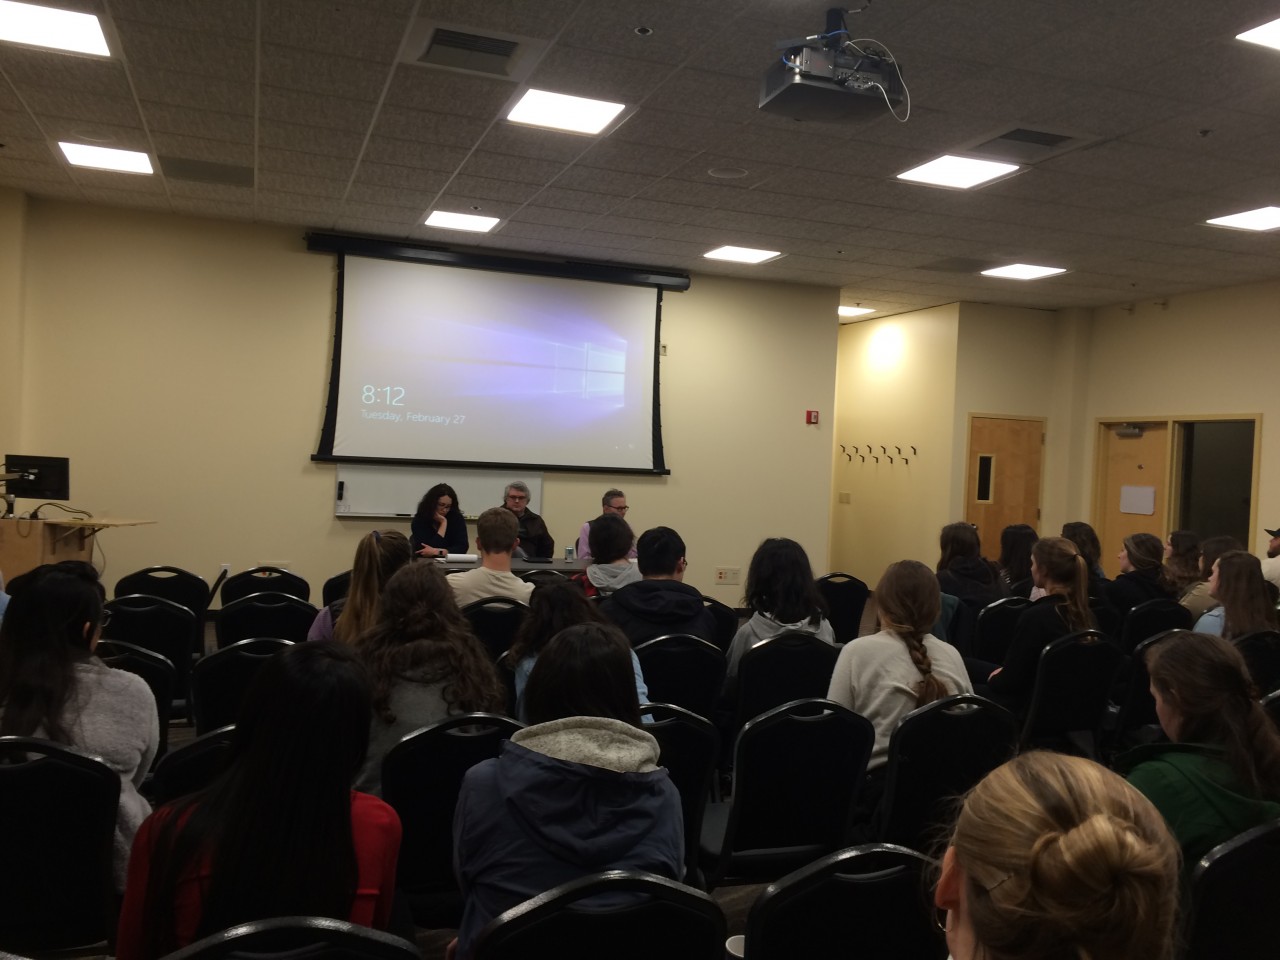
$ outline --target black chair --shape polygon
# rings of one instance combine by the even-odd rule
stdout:
[[[655,875],[636,871],[607,871],[565,883],[499,915],[482,930],[475,945],[474,960],[527,960],[534,957],[554,957],[558,960],[723,960],[726,934],[725,918],[718,905],[705,893]],[[608,905],[589,903],[594,898],[603,898]]]
[[[1280,819],[1259,826],[1213,848],[1196,865],[1191,885],[1189,909],[1187,913],[1185,960],[1248,960],[1277,955],[1277,942],[1274,916],[1276,894],[1280,887]]]
[[[952,820],[954,801],[991,771],[1018,752],[1019,723],[1011,712],[990,701],[969,693],[947,697],[915,710],[903,717],[891,735],[884,792],[880,807],[878,836],[884,841],[928,853],[939,828]]]
[[[18,953],[45,952],[95,944],[107,939],[117,921],[112,873],[113,842],[121,784],[119,775],[102,762],[61,745],[30,738],[0,737],[0,841],[4,866],[0,873],[0,951]]]
[[[665,767],[681,798],[686,850],[686,867],[685,882],[695,886],[702,886],[698,854],[704,810],[709,798],[719,756],[720,740],[718,732],[711,722],[679,706],[663,703],[642,704],[641,713],[652,720],[644,724],[644,730],[654,736],[660,747],[660,764]]]
[[[264,637],[272,637],[293,642],[305,641],[318,613],[313,605],[292,595],[283,593],[256,593],[236,600],[222,607],[215,622],[216,645],[221,649],[245,639]]]
[[[516,600],[504,597],[487,597],[466,605],[461,611],[470,623],[473,631],[489,652],[494,661],[509,648],[520,626],[528,613],[528,606]]]
[[[1280,689],[1280,632],[1268,630],[1254,632],[1237,637],[1233,642],[1245,660],[1251,677],[1259,695],[1264,695]]]
[[[232,741],[235,725],[228,725],[211,731],[165,755],[156,766],[152,776],[145,785],[147,797],[155,807],[204,788],[226,769],[232,757]]]
[[[328,606],[348,595],[353,571],[348,571],[335,575],[326,580],[322,588],[322,606]]]
[[[1194,619],[1190,610],[1172,599],[1156,598],[1142,603],[1130,609],[1125,616],[1119,635],[1119,644],[1121,651],[1128,654],[1132,653],[1141,642],[1155,635],[1176,629],[1188,630],[1192,628]]]
[[[1018,620],[1025,609],[1031,605],[1031,601],[1022,597],[1008,597],[987,605],[978,613],[971,645],[972,656],[980,660],[999,665],[1004,663],[1008,649],[1012,641]]]
[[[400,815],[403,831],[396,884],[406,898],[417,925],[431,928],[457,927],[461,918],[462,902],[453,867],[453,819],[463,778],[471,766],[498,755],[501,744],[523,725],[507,717],[482,712],[455,716],[407,735],[385,755],[382,766],[382,796]]]
[[[857,637],[866,603],[870,595],[870,590],[865,582],[848,574],[837,572],[818,578],[816,584],[826,604],[828,620],[832,627],[837,643],[841,645]]]
[[[166,754],[168,742],[168,735],[174,697],[177,687],[177,674],[174,664],[160,654],[136,645],[117,640],[100,640],[94,653],[108,666],[137,675],[145,681],[155,700],[159,727],[159,742],[156,756],[157,760]]]
[[[722,652],[727,653],[739,626],[739,618],[737,612],[731,607],[711,597],[703,596],[702,601],[705,607],[711,614],[715,622],[715,637],[709,638]]]
[[[704,816],[700,851],[709,886],[731,882],[757,882],[773,879],[844,846],[859,785],[864,777],[876,733],[870,721],[828,700],[812,699],[788,703],[751,720],[743,728],[735,743],[732,803],[709,803]]]
[[[798,632],[789,632],[761,642],[746,651],[739,661],[735,692],[734,729],[740,729],[747,721],[783,704],[797,700],[826,697],[840,649],[811,634]]]
[[[415,944],[391,934],[337,919],[318,917],[286,917],[241,924],[208,936],[168,955],[164,960],[246,960],[251,957],[266,960],[421,960],[421,952]]]
[[[505,693],[506,716],[519,719],[519,705],[515,683],[515,665],[512,661],[507,650],[496,660],[496,667],[499,678],[503,684]]]
[[[240,641],[213,653],[199,661],[192,669],[192,710],[197,734],[202,735],[236,722],[243,697],[258,671],[268,658],[276,654],[289,645],[289,641],[275,638],[254,638]]]
[[[209,585],[202,577],[177,567],[160,565],[143,569],[121,578],[115,585],[113,596],[118,599],[128,596],[143,595],[158,597],[180,605],[193,612],[202,623],[208,608],[211,597]]]
[[[568,581],[570,578],[555,570],[545,569],[537,569],[527,571],[519,575],[520,579],[528,583],[537,584],[563,582]]]
[[[940,960],[948,955],[947,944],[936,925],[928,891],[934,864],[919,852],[890,844],[867,844],[846,849],[822,858],[770,884],[750,907],[745,930],[746,955],[754,960],[790,960],[797,957],[814,958],[850,957],[862,960]]]
[[[1045,746],[1076,753],[1093,759],[1097,759],[1097,736],[1103,720],[1116,674],[1125,658],[1123,654],[1096,630],[1077,632],[1058,639],[1045,646],[1038,661],[1036,677],[1021,737],[1022,747]]]
[[[230,576],[223,581],[220,592],[221,602],[224,608],[232,602],[257,593],[278,593],[287,594],[307,602],[310,597],[310,585],[305,579],[284,569],[270,566],[259,566]]]
[[[1170,636],[1188,632],[1184,630],[1168,630],[1140,642],[1127,662],[1123,671],[1126,675],[1120,685],[1114,728],[1107,736],[1109,753],[1117,753],[1128,747],[1155,741],[1162,736],[1153,696],[1150,692],[1150,682],[1146,664],[1147,655],[1152,647]]]
[[[191,663],[203,652],[203,625],[201,617],[185,606],[153,595],[121,595],[104,605],[110,616],[102,632],[103,639],[120,640],[163,656],[173,665],[176,674],[173,698],[180,705],[188,698]]]
[[[1278,728],[1280,728],[1280,689],[1263,697],[1260,701],[1264,709]]]
[[[687,634],[670,634],[644,642],[635,647],[635,654],[640,664],[651,702],[674,704],[702,717],[710,718],[721,692],[726,668],[726,657],[713,643]]]

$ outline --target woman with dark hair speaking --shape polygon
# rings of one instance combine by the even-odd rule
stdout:
[[[117,960],[152,960],[208,935],[240,923],[283,916],[327,916],[381,929],[389,923],[401,832],[398,815],[381,800],[350,789],[366,751],[371,711],[369,681],[351,649],[335,640],[295,645],[270,658],[261,668],[247,694],[234,735],[232,765],[208,788],[159,809],[140,829],[132,855],[116,950]]]
[[[448,483],[438,483],[428,490],[419,503],[411,523],[413,550],[417,555],[425,557],[443,557],[449,554],[466,554],[468,550],[468,540],[465,520],[456,492]]]
[[[479,931],[498,914],[563,882],[608,869],[635,869],[679,879],[683,860],[683,830],[679,795],[659,761],[658,743],[642,729],[627,640],[615,627],[588,622],[560,631],[540,653],[525,692],[525,711],[531,725],[515,733],[496,759],[483,761],[467,773],[457,805],[454,826],[456,868],[465,908],[456,943],[460,960],[471,957]]]

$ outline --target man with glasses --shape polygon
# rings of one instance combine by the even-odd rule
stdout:
[[[619,489],[613,488],[606,491],[602,497],[602,515],[616,514],[625,520],[628,509],[625,494]],[[578,560],[590,560],[589,533],[591,525],[594,521],[589,520],[582,524],[576,547]],[[637,555],[637,547],[633,544],[627,555],[627,559],[635,559]]]
[[[543,519],[528,508],[530,494],[528,486],[522,481],[517,480],[508,484],[505,489],[503,506],[517,517],[518,525],[518,536],[520,544],[516,549],[520,557],[530,557],[551,558],[554,554],[555,545]]]

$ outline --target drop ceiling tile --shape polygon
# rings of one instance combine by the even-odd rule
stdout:
[[[575,165],[565,170],[555,181],[555,186],[565,188],[622,197],[629,197],[640,193],[657,181],[655,177],[592,168],[579,165]]]
[[[342,206],[342,202],[339,198],[319,196],[276,189],[269,189],[259,186],[254,194],[259,205],[285,207],[299,211],[306,211],[319,215],[335,215]]]
[[[227,220],[253,220],[256,216],[255,206],[250,202],[230,202],[213,199],[172,196],[171,207],[177,213]]]
[[[437,143],[450,146],[470,148],[476,144],[489,128],[489,121],[388,105],[384,105],[377,113],[372,132],[374,136],[406,141]],[[521,153],[512,155],[533,155]]]
[[[240,143],[252,143],[254,139],[254,121],[251,115],[226,113],[198,110],[169,104],[149,103],[142,104],[147,126],[151,130],[205,139],[229,140]]]
[[[544,206],[575,211],[586,214],[598,214],[605,213],[617,207],[621,199],[615,197],[562,188],[557,185],[540,189],[536,194],[539,204]]]
[[[291,224],[305,227],[309,229],[329,229],[334,221],[332,216],[320,216],[314,211],[285,205],[260,202],[255,207],[256,212],[255,219],[259,222],[282,224]]]
[[[44,181],[70,183],[69,168],[64,164],[28,159],[9,158],[0,154],[0,182],[17,186],[19,182]]]
[[[521,204],[541,196],[542,186],[533,184],[459,174],[448,183],[450,192],[483,199],[502,201],[515,204]]]
[[[423,212],[421,208],[413,206],[368,203],[348,200],[341,208],[341,215],[348,217],[352,216],[389,222],[402,222],[409,226],[418,222]]]
[[[132,99],[97,95],[93,93],[47,88],[33,89],[24,92],[24,101],[35,115],[79,121],[87,125],[141,126],[141,120],[137,107]]]
[[[670,65],[679,65],[703,46],[716,46],[707,42],[723,27],[724,13],[696,0],[631,0],[624,4],[609,4],[573,19],[559,38],[560,42],[570,47],[637,60],[647,60]],[[637,34],[636,29],[642,27],[652,31],[646,35]]]
[[[157,153],[161,155],[218,163],[242,166],[253,166],[254,160],[253,145],[203,139],[156,132],[151,138]]]
[[[468,153],[466,149],[439,144],[396,140],[379,136],[370,137],[362,161],[406,167],[446,171],[454,171],[467,159]]]
[[[414,208],[425,212],[438,195],[438,190],[414,190],[375,184],[357,182],[352,184],[346,195],[347,200],[358,203],[367,203],[400,208]]]
[[[355,175],[355,183],[373,185],[418,192],[434,193],[444,188],[450,179],[449,173],[442,171],[371,162],[367,159],[362,161]]]
[[[513,213],[511,217],[513,222],[553,225],[572,228],[595,227],[597,222],[592,218],[585,218],[579,213],[551,208],[547,208],[526,204]]]
[[[124,48],[124,57],[127,62],[196,76],[234,80],[254,76],[255,53],[252,39],[238,39],[225,35],[216,36],[200,31],[193,31],[149,23],[121,21],[119,30]]]
[[[296,121],[301,119],[320,127],[352,132],[362,135],[368,130],[375,116],[375,104],[366,101],[345,99],[340,97],[288,90],[264,85],[261,89],[259,101],[259,115],[266,119],[285,121]]]
[[[128,79],[120,60],[92,57],[70,56],[54,52],[3,44],[0,48],[0,69],[11,84],[25,96],[28,91],[38,89],[84,92],[91,91],[103,97],[128,97],[130,93]]]
[[[579,0],[541,0],[533,5],[525,0],[487,0],[482,5],[470,0],[431,0],[427,11],[433,21],[470,28],[474,32],[483,33],[486,29],[541,39],[550,39],[562,28],[567,18],[581,7]],[[581,15],[590,16],[592,11],[586,10]]]
[[[208,201],[214,203],[224,203],[230,206],[252,205],[254,198],[254,189],[249,187],[238,187],[184,180],[167,177],[166,182],[169,194],[175,202],[180,199],[193,202],[198,201]]]
[[[318,54],[268,43],[261,43],[261,82],[266,85],[317,94],[334,96],[354,100],[377,101],[383,92],[390,69],[387,65],[329,54]]]
[[[565,165],[555,161],[540,161],[529,158],[513,158],[476,150],[463,164],[459,172],[464,175],[497,179],[507,178],[518,182],[542,185],[552,181],[565,170]]]
[[[579,135],[567,132],[548,130],[497,120],[487,130],[477,145],[481,150],[513,157],[524,157],[567,164],[592,151],[595,146],[602,142],[598,138]]]
[[[736,145],[745,125],[713,117],[707,118],[658,109],[649,101],[643,107],[631,116],[610,134],[608,140],[643,144],[662,149],[673,149],[695,153],[710,149],[725,150],[727,143]]]
[[[273,171],[260,171],[257,175],[257,186],[260,192],[268,192],[276,191],[293,194],[302,194],[321,200],[329,200],[344,197],[348,183],[344,180],[337,180],[292,173]]]
[[[517,91],[516,84],[508,80],[484,77],[428,67],[401,64],[396,66],[385,102],[389,105],[473,118],[488,122],[496,117],[500,109]]]
[[[263,147],[258,150],[258,169],[263,170],[273,170],[341,180],[349,179],[356,165],[353,160],[345,158],[324,156],[317,154]]]
[[[666,64],[632,59],[583,48],[557,45],[548,49],[529,79],[529,86],[565,94],[633,105],[641,103],[672,73],[672,67]]]
[[[366,0],[358,4],[317,3],[312,0],[274,0],[262,7],[261,35],[265,43],[377,62],[390,61],[396,57],[411,13],[416,5],[411,0],[398,0],[394,3],[371,3]]]
[[[665,111],[711,117],[719,121],[746,123],[756,118],[758,111],[758,85],[739,77],[686,68],[672,75],[647,98],[645,106]]]
[[[130,75],[139,99],[146,102],[171,104],[216,112],[252,115],[255,109],[254,85],[250,79],[224,79],[200,77],[174,70],[165,70],[150,66],[130,64]]]
[[[213,33],[235,38],[250,39],[254,36],[256,0],[219,0],[215,3],[186,2],[176,3],[171,0],[111,0],[111,16],[118,26],[124,22],[131,21],[199,32]],[[59,6],[70,7],[66,2],[60,2]]]
[[[340,131],[263,118],[259,124],[259,142],[262,146],[302,152],[313,152],[330,156],[355,158],[359,156],[364,143],[364,136],[358,132]]]

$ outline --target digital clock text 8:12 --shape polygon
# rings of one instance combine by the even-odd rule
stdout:
[[[404,406],[405,388],[397,386],[389,386],[377,387],[365,384],[362,388],[362,404],[368,405],[380,403],[391,406]]]

